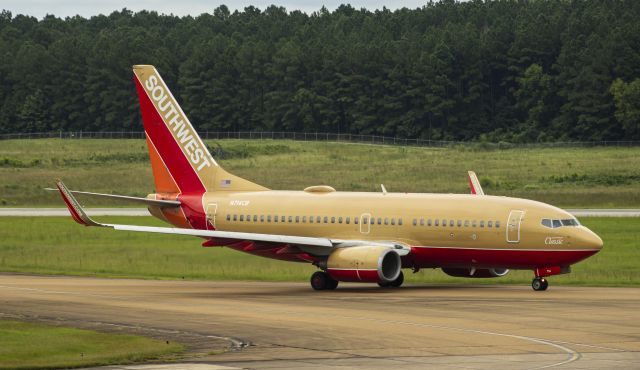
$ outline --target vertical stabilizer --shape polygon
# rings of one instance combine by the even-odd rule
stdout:
[[[150,65],[137,65],[133,67],[144,127],[147,138],[157,192],[172,192],[177,191],[184,194],[201,194],[207,191],[259,191],[268,189],[228,173],[218,165],[211,155],[155,68]]]

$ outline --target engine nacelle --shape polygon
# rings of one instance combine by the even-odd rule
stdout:
[[[501,277],[507,275],[509,271],[508,269],[500,268],[481,269],[465,268],[442,268],[443,272],[450,276],[456,277],[475,278],[488,278]]]
[[[326,272],[334,279],[339,281],[356,282],[391,282],[398,278],[402,268],[400,256],[396,251],[387,247],[379,246],[358,246],[354,247],[336,249],[330,254],[326,262]]]

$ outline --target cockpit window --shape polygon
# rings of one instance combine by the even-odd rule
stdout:
[[[580,225],[577,219],[562,219],[561,222],[563,226],[578,226]]]
[[[577,219],[542,219],[541,222],[542,225],[549,228],[558,228],[564,226],[574,227],[580,225]]]

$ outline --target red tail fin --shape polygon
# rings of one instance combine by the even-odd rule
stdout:
[[[268,189],[228,173],[217,164],[160,76],[155,68],[149,65],[137,65],[133,67],[144,127],[147,137],[157,192],[173,192],[177,186],[178,192],[185,194],[201,194],[207,191],[256,191]]]

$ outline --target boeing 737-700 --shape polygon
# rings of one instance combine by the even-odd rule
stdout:
[[[485,195],[475,174],[469,171],[471,194],[430,194],[390,193],[383,188],[381,192],[340,192],[327,185],[310,186],[300,191],[272,190],[231,174],[223,169],[211,155],[155,68],[149,65],[135,65],[133,70],[155,185],[155,193],[142,198],[68,190],[60,180],[56,184],[74,220],[85,226],[98,226],[127,231],[188,235],[204,238],[204,247],[225,247],[264,257],[314,265],[319,270],[311,275],[311,285],[315,290],[335,289],[339,282],[370,282],[385,287],[399,287],[404,281],[403,269],[439,268],[451,276],[473,278],[502,277],[512,269],[528,269],[534,272],[533,290],[547,290],[548,283],[545,277],[570,272],[570,266],[598,252],[603,246],[602,240],[567,211],[536,201],[506,197]],[[89,218],[75,198],[73,193],[127,200],[144,204],[152,215],[176,227],[155,227],[99,223]]]

